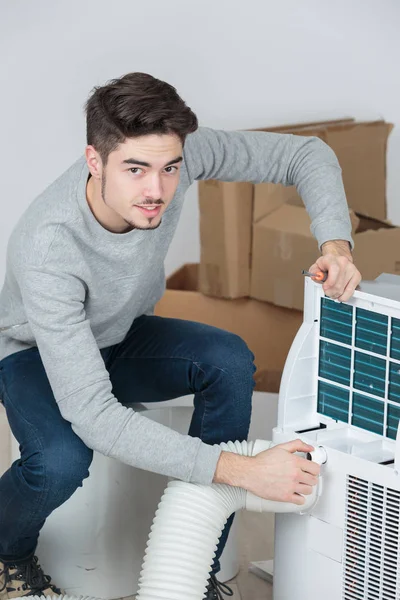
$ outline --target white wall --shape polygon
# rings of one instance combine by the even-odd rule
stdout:
[[[382,117],[398,125],[390,138],[388,172],[389,216],[400,225],[400,169],[396,168],[400,159],[400,80],[398,76],[400,5],[396,0],[324,0],[245,0],[156,0],[137,2],[130,0],[37,0],[4,0],[0,5],[0,109],[1,131],[0,256],[0,286],[4,276],[6,242],[14,224],[29,202],[71,164],[83,151],[85,141],[83,105],[92,87],[130,71],[144,71],[171,82],[199,116],[201,124],[224,128],[242,128],[351,115],[360,118]],[[189,195],[179,228],[167,259],[168,273],[184,261],[198,260],[199,254],[196,190],[194,186]]]

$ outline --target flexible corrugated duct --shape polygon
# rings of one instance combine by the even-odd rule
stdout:
[[[136,600],[200,600],[204,597],[210,569],[222,530],[228,518],[233,512],[244,509],[260,512],[292,512],[303,513],[308,511],[313,507],[317,500],[319,486],[315,486],[312,495],[306,497],[306,504],[300,505],[264,500],[240,488],[217,484],[208,486],[172,481],[168,485],[159,505],[151,530],[139,582],[139,592]],[[237,453],[243,455],[252,456],[271,447],[271,442],[257,440],[256,442],[240,442],[221,444],[223,450]]]
[[[139,582],[139,592],[136,600],[202,600],[205,594],[210,569],[217,547],[218,541],[226,521],[233,512],[243,509],[259,512],[295,512],[302,514],[310,511],[317,501],[320,490],[320,483],[313,488],[313,493],[306,497],[303,505],[265,500],[241,488],[218,484],[207,486],[176,481],[170,481],[160,501],[151,529]],[[248,456],[252,456],[270,448],[273,444],[268,441],[256,440],[256,442],[232,442],[221,444],[222,450]],[[320,447],[312,458],[320,463],[324,462],[325,453]],[[75,597],[64,595],[58,600],[97,600],[89,597]],[[39,597],[29,597],[33,600],[39,600]]]

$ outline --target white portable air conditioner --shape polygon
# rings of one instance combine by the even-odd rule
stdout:
[[[304,321],[294,341],[286,362],[279,396],[278,423],[273,432],[274,444],[300,438],[326,452],[326,462],[321,469],[322,488],[318,502],[309,514],[277,514],[275,521],[275,555],[273,563],[274,600],[400,600],[400,536],[399,527],[400,505],[400,277],[383,275],[373,282],[365,282],[348,303],[342,303],[325,298],[321,285],[305,279]]]

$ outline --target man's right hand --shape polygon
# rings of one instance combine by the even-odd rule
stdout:
[[[222,452],[217,467],[214,478],[214,483],[224,483],[234,486],[241,487],[263,498],[276,501],[289,502],[299,505],[306,503],[303,495],[311,495],[313,486],[317,484],[320,471],[320,465],[303,457],[295,455],[295,452],[309,453],[314,450],[313,446],[304,443],[300,440],[293,441],[277,445],[252,457],[247,457],[228,452]]]

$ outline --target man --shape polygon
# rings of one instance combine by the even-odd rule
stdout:
[[[0,394],[12,430],[21,447],[21,456],[0,479],[0,600],[26,595],[61,593],[39,566],[35,552],[39,533],[48,515],[70,497],[88,475],[93,449],[134,466],[186,481],[206,484],[221,482],[243,487],[262,497],[301,504],[317,482],[319,466],[294,454],[313,449],[298,440],[278,446],[251,459],[220,451],[219,442],[247,438],[250,421],[254,366],[252,353],[238,336],[198,323],[155,317],[152,309],[164,292],[164,261],[180,215],[186,190],[195,180],[212,178],[227,181],[277,182],[297,186],[312,220],[312,230],[323,252],[313,267],[329,272],[324,291],[333,298],[348,300],[361,279],[351,257],[351,229],[339,165],[333,152],[318,139],[259,132],[227,132],[198,127],[197,118],[172,86],[143,73],[132,73],[95,89],[87,103],[87,142],[86,153],[32,203],[15,226],[8,244],[6,277],[0,297]],[[179,434],[136,413],[127,403],[165,400],[194,393],[194,412],[188,436]],[[209,581],[206,599],[222,598],[222,588],[215,577],[232,518],[221,537]]]

